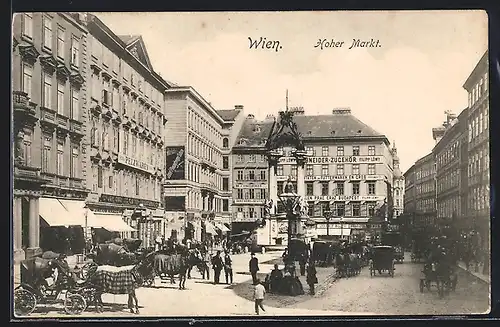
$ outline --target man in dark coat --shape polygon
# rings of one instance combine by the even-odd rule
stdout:
[[[233,279],[232,260],[228,249],[225,251],[224,264],[224,268],[226,284],[231,284],[233,283]]]
[[[314,263],[314,261],[310,260],[308,265],[307,268],[307,274],[306,281],[309,286],[310,295],[315,295],[315,284],[319,282],[318,281],[316,273],[316,269]]]
[[[221,256],[221,251],[217,251],[216,255],[212,258],[212,266],[214,270],[214,284],[219,284],[220,280],[220,275],[224,265]]]
[[[252,277],[252,281],[254,285],[257,283],[257,273],[259,270],[258,260],[256,257],[254,252],[251,253],[251,258],[249,261],[249,272],[250,272]]]

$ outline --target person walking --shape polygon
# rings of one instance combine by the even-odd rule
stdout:
[[[256,285],[257,281],[257,273],[259,270],[258,260],[256,257],[254,252],[251,253],[251,258],[249,261],[249,272],[251,273],[252,279],[253,284]]]
[[[260,280],[257,279],[255,283],[254,291],[255,311],[256,314],[259,315],[259,308],[262,309],[265,313],[265,309],[263,306],[263,302],[265,294],[266,293],[265,288],[260,281]]]
[[[305,276],[306,272],[306,268],[307,258],[305,254],[303,253],[300,254],[299,262],[300,274],[301,276]]]
[[[310,260],[308,265],[307,268],[307,272],[306,281],[309,286],[310,295],[315,295],[315,284],[319,282],[318,281],[316,273],[316,269],[313,260]]]
[[[224,262],[224,268],[226,284],[231,284],[233,283],[233,279],[232,260],[229,252],[230,251],[226,249],[225,253]]]
[[[219,284],[220,282],[220,275],[224,265],[221,256],[221,251],[217,251],[216,255],[212,258],[212,266],[214,270],[214,284]]]

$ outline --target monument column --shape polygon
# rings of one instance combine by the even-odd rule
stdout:
[[[270,200],[272,200],[272,206],[270,209],[270,216],[276,215],[277,211],[278,196],[277,187],[277,168],[281,154],[276,151],[272,151],[268,153],[269,171],[268,176],[269,176],[268,180],[269,196]]]
[[[297,166],[297,193],[300,197],[300,200],[303,204],[305,201],[306,192],[305,181],[305,166],[307,159],[307,152],[303,150],[298,150],[294,152],[294,156],[296,160]],[[295,221],[294,231],[299,234],[305,234],[305,231],[302,230],[302,218],[305,218],[301,216]]]

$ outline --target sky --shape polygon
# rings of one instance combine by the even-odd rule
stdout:
[[[462,86],[487,48],[487,16],[484,11],[462,11],[322,12],[277,12],[117,13],[95,13],[115,34],[142,35],[149,56],[155,71],[165,79],[183,86],[193,86],[215,109],[229,109],[237,105],[244,105],[245,114],[254,114],[259,120],[284,109],[287,88],[289,95],[289,106],[302,106],[307,114],[330,114],[333,108],[350,107],[353,115],[397,144],[401,170],[405,171],[417,160],[431,151],[434,145],[431,129],[444,123],[446,109],[458,114],[467,106],[467,93]],[[249,37],[253,40],[263,38],[279,42],[281,49],[250,49]],[[344,41],[343,47],[327,48],[315,47],[319,39]],[[349,50],[354,38],[362,41],[379,40],[379,47],[356,47]]]

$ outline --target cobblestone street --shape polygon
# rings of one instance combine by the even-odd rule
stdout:
[[[318,268],[319,288],[317,295],[313,297],[307,294],[295,297],[268,295],[264,303],[266,310],[262,315],[368,315],[373,314],[390,315],[429,314],[451,314],[482,313],[487,311],[489,306],[488,285],[478,281],[460,269],[457,290],[440,300],[435,287],[429,292],[420,293],[418,285],[421,265],[407,262],[397,265],[394,278],[387,276],[370,277],[369,270],[365,267],[359,276],[335,281],[331,280],[326,283],[322,280],[328,277],[332,268]],[[235,273],[233,285],[213,285],[211,281],[202,280],[197,272],[193,272],[193,278],[186,282],[187,290],[179,291],[177,286],[157,279],[154,287],[137,289],[140,308],[140,316],[226,316],[253,315],[252,288],[247,270],[249,254],[233,255]],[[89,307],[80,317],[110,317],[123,316],[132,318],[137,316],[129,313],[126,307],[127,295],[114,295],[104,294],[103,298],[105,305],[105,313],[96,314],[93,307]],[[60,304],[56,306],[40,306],[31,317],[66,317]],[[262,263],[279,257],[282,252],[269,252],[265,254],[258,254],[261,273],[268,273],[273,265]]]

